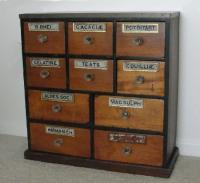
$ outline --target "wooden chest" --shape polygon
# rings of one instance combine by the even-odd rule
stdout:
[[[29,159],[102,169],[116,171],[164,177],[169,177],[172,171],[178,156],[178,149],[176,145],[177,101],[178,84],[179,12],[164,12],[162,13],[107,13],[101,14],[97,13],[47,14],[21,14],[22,49],[23,57],[25,93],[27,117],[28,148],[25,152],[25,158]]]

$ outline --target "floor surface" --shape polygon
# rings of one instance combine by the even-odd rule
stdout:
[[[0,135],[0,183],[200,183],[200,158],[186,157],[180,156],[178,160],[171,178],[168,179],[151,177],[145,176],[120,173],[84,168],[74,167],[72,166],[44,163],[36,161],[24,160],[23,157],[23,152],[27,147],[26,138],[4,135]]]

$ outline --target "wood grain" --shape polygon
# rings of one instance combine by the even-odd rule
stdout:
[[[59,24],[59,31],[52,32],[42,31],[29,31],[28,26],[28,22],[25,22],[24,25],[24,49],[26,53],[39,53],[60,54],[64,54],[65,52],[65,39],[64,22],[58,22]],[[48,41],[44,43],[39,43],[38,41],[38,37],[40,34],[48,36]]]
[[[87,94],[80,94],[74,93],[74,102],[59,102],[51,101],[41,100],[41,91],[33,90],[29,90],[28,92],[29,112],[30,118],[33,119],[48,120],[65,122],[82,123],[88,123],[89,121],[89,95]],[[59,104],[61,107],[61,111],[56,113],[52,111],[52,106],[56,104]]]
[[[123,33],[122,30],[122,26],[123,22],[118,22],[117,25],[117,35],[116,50],[117,56],[127,56],[144,57],[163,58],[164,58],[165,54],[165,23],[158,23],[159,25],[159,33]],[[145,41],[144,42],[142,45],[138,46],[134,44],[134,40],[137,38],[141,38]]]
[[[131,128],[143,130],[147,130],[154,131],[163,132],[164,110],[164,101],[159,99],[143,99],[144,104],[144,108],[143,109],[139,108],[131,108],[117,107],[109,106],[109,96],[96,96],[95,99],[95,125],[102,126],[116,127],[127,128]],[[121,114],[126,111],[130,114],[129,115],[128,119],[124,119]],[[125,97],[117,96],[120,98],[127,98],[129,97]]]
[[[74,68],[74,60],[76,59],[69,59],[70,75],[70,89],[75,90],[82,90],[93,91],[108,92],[112,92],[113,90],[113,62],[112,60],[108,60],[108,68],[107,70],[93,69],[86,69]],[[90,81],[85,80],[85,74],[90,74],[94,76],[94,80]]]
[[[95,142],[95,158],[99,160],[106,160],[123,162],[140,164],[158,166],[162,166],[163,156],[163,138],[162,136],[150,135],[146,135],[146,144],[133,144],[120,142],[114,142],[109,140],[109,133],[113,133],[109,131],[107,131],[95,130],[94,134]],[[123,154],[123,149],[127,147],[131,149],[132,149],[132,153],[128,155]]]
[[[118,60],[118,69],[117,88],[117,92],[120,93],[132,94],[147,95],[160,96],[164,96],[164,79],[165,67],[165,63],[161,62],[157,62],[155,63],[159,63],[159,71],[157,72],[134,71],[124,71],[123,68],[123,63],[126,62],[130,62],[132,61],[128,61]],[[138,76],[143,76],[144,78],[144,82],[143,84],[139,84],[135,83],[135,81]]]
[[[32,151],[33,150],[56,153],[68,155],[78,156],[85,157],[89,157],[90,155],[90,131],[87,129],[73,128],[75,132],[75,136],[74,137],[59,135],[49,134],[45,133],[45,126],[47,125],[41,124],[31,123],[30,126],[31,147]],[[54,143],[56,139],[62,140],[64,143],[60,146],[56,146]]]
[[[64,58],[59,58],[60,66],[59,68],[43,67],[31,67],[31,57],[27,57],[26,60],[26,70],[27,84],[29,87],[54,88],[62,89],[66,89],[67,82],[66,75],[66,62]],[[41,78],[40,73],[44,70],[45,70],[49,72],[49,76],[46,78]]]
[[[106,22],[106,32],[73,32],[73,22],[69,22],[68,25],[68,50],[69,54],[90,55],[106,55],[111,56],[112,54],[113,47],[112,42],[112,38],[113,30],[112,26],[113,26],[112,22]],[[94,43],[92,44],[84,44],[84,40],[83,42],[85,36],[90,36],[94,38]]]

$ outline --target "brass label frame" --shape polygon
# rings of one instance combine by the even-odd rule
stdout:
[[[105,22],[73,22],[73,32],[100,32],[98,33],[102,32],[106,32],[107,30],[107,26]]]
[[[35,32],[40,31],[52,32],[56,32],[60,31],[60,26],[58,22],[30,22],[29,21],[28,26],[29,31],[37,31]]]

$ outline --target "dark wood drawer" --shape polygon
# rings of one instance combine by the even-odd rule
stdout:
[[[69,22],[68,25],[68,50],[69,54],[88,55],[112,55],[113,47],[112,43],[113,35],[112,37],[113,31],[113,26],[112,22]]]
[[[126,56],[143,57],[164,58],[165,54],[165,23],[159,22],[118,22],[117,25],[117,39],[116,48],[117,56]]]
[[[89,121],[89,95],[87,94],[67,93],[49,92],[45,91],[29,90],[28,93],[29,108],[29,112],[30,118],[35,119],[47,120],[58,121],[80,123],[88,123]]]
[[[119,93],[136,94],[145,95],[164,96],[164,83],[165,67],[165,63],[161,62],[144,61],[118,60],[118,69],[117,88],[117,92]]]
[[[162,132],[163,131],[164,111],[164,101],[160,99],[146,99],[129,97],[113,96],[96,96],[95,99],[95,125],[100,126],[118,127],[125,128],[131,128],[143,130],[146,130]]]
[[[123,162],[128,163],[132,163],[157,166],[162,166],[163,160],[163,138],[162,136],[154,135],[144,135],[128,133],[118,132],[107,131],[95,130],[94,135],[95,143],[95,158],[99,160],[105,160]]]
[[[59,54],[64,54],[65,52],[65,39],[64,22],[25,22],[24,25],[24,46],[25,52],[30,53],[40,53]]]
[[[106,92],[112,92],[113,90],[113,62],[112,60],[82,59],[71,59],[69,60],[70,70],[70,89],[77,90],[97,91]]]
[[[85,157],[90,157],[90,131],[87,129],[83,129],[70,127],[56,126],[41,124],[35,123],[31,123],[30,126],[31,150],[41,151],[69,155]]]
[[[51,58],[27,57],[26,60],[26,69],[27,85],[31,87],[37,87],[52,88],[56,88],[65,89],[67,84],[66,73],[66,62],[64,58]]]

